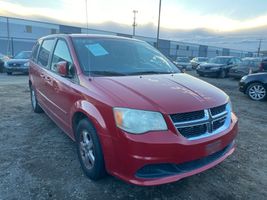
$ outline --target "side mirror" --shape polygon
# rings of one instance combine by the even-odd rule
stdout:
[[[56,65],[57,72],[63,77],[67,77],[68,75],[68,69],[69,67],[67,62],[65,61],[60,61],[62,62],[58,62]]]

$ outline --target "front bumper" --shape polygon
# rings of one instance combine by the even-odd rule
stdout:
[[[228,129],[218,134],[209,137],[191,141],[188,140],[181,135],[172,130],[161,132],[153,132],[141,135],[134,135],[121,132],[122,136],[118,144],[115,145],[115,151],[117,156],[116,163],[112,164],[112,169],[108,169],[109,173],[122,179],[127,182],[138,185],[147,186],[163,184],[176,181],[181,179],[204,171],[216,165],[221,162],[234,152],[235,148],[234,140],[237,134],[238,128],[238,121],[235,115],[232,113],[232,123]],[[154,173],[160,171],[160,173]]]
[[[237,78],[241,78],[246,75],[248,75],[244,72],[234,72],[230,71],[228,74],[229,77]]]
[[[239,83],[239,91],[243,93],[246,93],[246,83],[245,82],[241,80]]]
[[[5,71],[8,72],[15,72],[28,73],[28,68],[26,67],[5,67]]]
[[[222,72],[221,71],[220,69],[216,70],[204,69],[197,69],[196,72],[200,75],[215,76],[220,76],[218,75]]]

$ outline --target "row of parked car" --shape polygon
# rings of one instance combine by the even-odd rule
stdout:
[[[253,57],[248,57],[241,59],[237,57],[231,56],[218,56],[210,59],[205,57],[196,57],[191,60],[187,57],[177,57],[174,62],[179,68],[183,70],[187,70],[196,69],[197,74],[200,76],[208,76],[224,78],[228,76],[235,78],[241,78],[246,75],[252,73],[256,73],[260,72],[267,71],[267,58]]]
[[[219,56],[209,59],[205,57],[196,57],[191,60],[187,57],[179,57],[173,62],[182,70],[187,70],[196,69],[197,74],[200,76],[219,77],[217,78],[233,77],[231,78],[241,79],[239,83],[239,90],[249,96],[253,100],[259,101],[267,99],[267,58],[253,57],[248,57],[241,59],[237,57],[231,56]]]
[[[5,72],[9,75],[12,75],[13,72],[18,72],[26,74],[28,74],[29,62],[28,62],[30,58],[31,54],[31,51],[21,51],[13,57],[11,56],[7,56],[3,54],[0,53],[0,72]]]

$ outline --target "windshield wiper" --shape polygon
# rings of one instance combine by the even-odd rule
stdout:
[[[135,72],[127,74],[130,75],[139,75],[154,74],[171,74],[171,72],[166,72],[152,71],[142,71],[138,72]]]
[[[101,75],[106,76],[125,76],[126,74],[118,72],[110,71],[90,71],[89,73],[96,75],[100,75],[101,77]]]

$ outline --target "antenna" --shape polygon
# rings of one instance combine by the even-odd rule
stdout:
[[[87,35],[88,33],[89,24],[88,19],[88,6],[87,8],[88,5],[87,0],[85,0],[85,3],[86,7],[85,5],[86,13],[86,21]]]
[[[88,28],[89,30],[88,14],[88,7],[87,0],[85,0],[85,2],[86,8],[85,6],[86,12],[86,26],[87,32],[86,30],[87,36],[89,32]],[[91,66],[90,60],[89,57],[90,59],[89,55],[89,51],[87,51],[88,63],[88,68],[89,74],[88,72],[89,80],[89,81],[93,80],[91,78],[91,68],[90,70]]]

